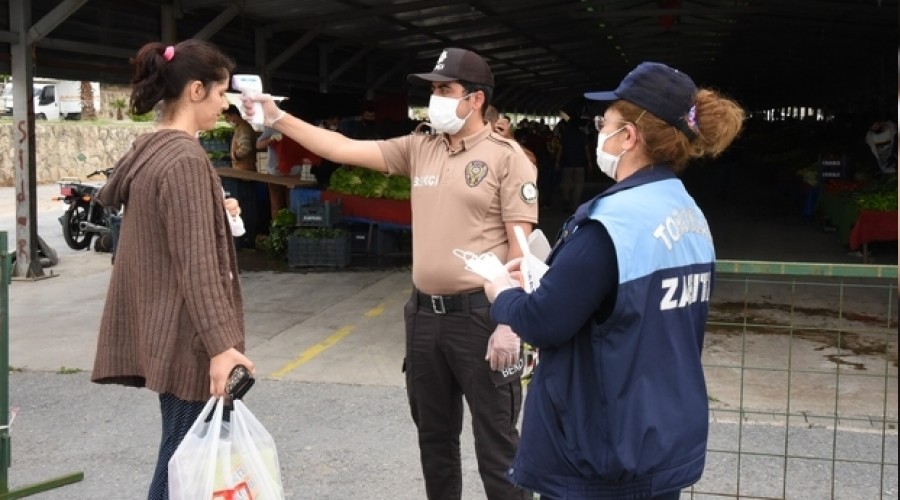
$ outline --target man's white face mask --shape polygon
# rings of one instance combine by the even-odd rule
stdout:
[[[473,110],[469,111],[465,118],[458,117],[456,112],[459,102],[470,97],[471,93],[460,98],[456,98],[431,95],[428,110],[429,121],[432,128],[441,133],[446,133],[452,135],[460,131]]]

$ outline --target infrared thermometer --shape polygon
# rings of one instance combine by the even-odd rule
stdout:
[[[251,74],[234,74],[232,78],[232,88],[240,92],[246,97],[256,94],[260,94],[264,91],[260,76]],[[255,129],[261,128],[264,123],[264,115],[261,102],[255,102],[253,110],[253,115],[251,118],[251,122]]]

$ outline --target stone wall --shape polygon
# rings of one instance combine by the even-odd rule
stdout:
[[[95,170],[110,167],[129,149],[134,139],[139,135],[153,130],[153,123],[139,123],[126,121],[99,122],[85,121],[37,122],[35,127],[36,139],[36,171],[38,183],[50,183],[65,177],[85,178],[87,174]],[[0,180],[0,186],[13,186],[15,178],[14,163],[15,149],[13,143],[13,123],[11,119],[2,119],[0,123]]]
[[[101,99],[100,108],[97,113],[99,119],[121,119],[117,114],[117,108],[112,103],[119,100],[126,105],[121,109],[122,117],[127,117],[127,106],[129,102],[131,93],[130,87],[126,85],[113,85],[101,83],[100,88],[101,88],[100,97]]]

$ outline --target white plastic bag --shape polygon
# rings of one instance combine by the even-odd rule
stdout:
[[[284,495],[276,446],[273,438],[264,427],[247,408],[241,400],[235,400],[231,417],[232,465],[230,477],[234,485],[247,484],[252,495],[252,500],[284,500]],[[239,457],[240,463],[235,463],[235,457]],[[238,495],[235,499],[245,498]]]
[[[235,401],[230,422],[223,422],[223,400],[213,397],[207,404],[168,463],[170,500],[283,500],[284,496],[276,447],[271,436],[240,400]],[[211,410],[213,414],[209,421],[205,421]]]
[[[213,482],[216,472],[217,453],[220,445],[223,422],[223,402],[212,397],[206,405],[170,459],[168,466],[169,496],[170,500],[208,499],[212,498]],[[215,407],[209,422],[203,421]]]

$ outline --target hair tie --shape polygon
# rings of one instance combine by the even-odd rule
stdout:
[[[696,105],[692,105],[687,115],[686,121],[688,126],[692,129],[697,129]]]
[[[163,53],[163,55],[164,59],[168,62],[170,61],[174,58],[175,50],[174,46],[171,46],[171,45],[166,47]]]

